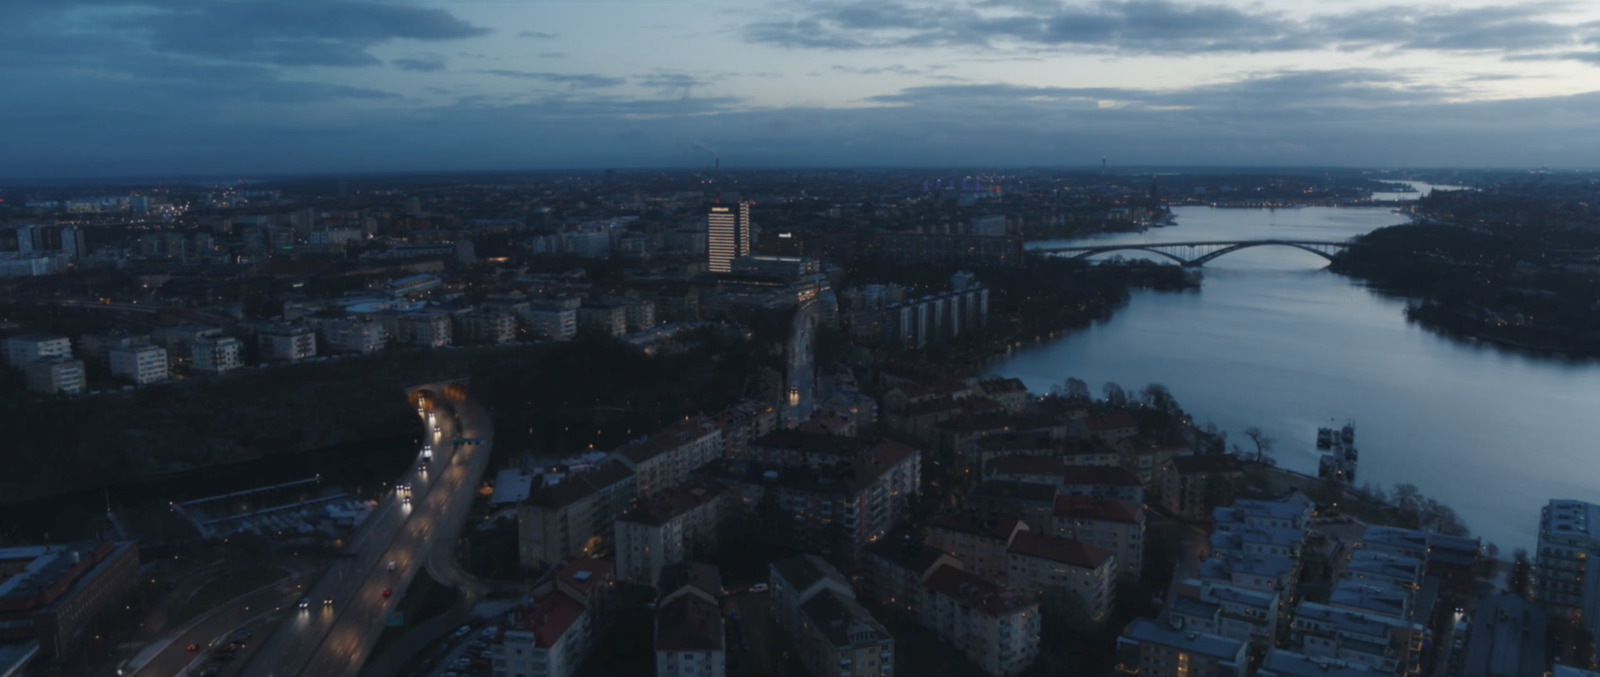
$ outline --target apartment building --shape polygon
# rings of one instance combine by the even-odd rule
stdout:
[[[1290,628],[1288,648],[1311,657],[1328,657],[1362,665],[1373,671],[1393,675],[1417,674],[1420,669],[1420,659],[1424,635],[1423,626],[1409,621],[1301,600],[1297,607]]]
[[[835,465],[818,468],[771,465],[745,460],[715,464],[708,472],[732,488],[732,503],[752,512],[771,492],[782,509],[794,516],[795,537],[800,545],[814,548],[833,547],[840,532],[858,547],[882,537],[905,516],[908,497],[916,494],[920,483],[920,454],[912,448],[892,442],[881,442]]]
[[[198,339],[189,344],[191,360],[190,369],[198,373],[218,374],[234,370],[243,366],[241,354],[243,343],[234,337],[213,336]]]
[[[620,463],[610,462],[588,471],[570,476],[560,483],[538,487],[517,506],[520,561],[525,568],[541,568],[580,554],[596,552],[612,536],[614,522],[635,500],[637,489],[633,472]]]
[[[113,375],[126,379],[137,385],[142,385],[163,381],[168,378],[167,350],[152,344],[137,344],[131,346],[112,349],[109,354],[111,371]]]
[[[894,673],[894,640],[891,634],[856,601],[848,580],[824,560],[813,555],[804,555],[769,564],[769,595],[778,619],[777,625],[787,633],[790,642],[812,674],[845,677],[892,677]]]
[[[324,345],[331,352],[360,354],[369,354],[383,350],[389,340],[389,334],[383,323],[372,317],[350,317],[321,322],[320,329]]]
[[[948,513],[936,516],[930,521],[925,541],[929,545],[942,550],[966,565],[966,569],[983,578],[996,581],[1006,581],[1009,569],[1008,551],[1018,534],[1029,530],[1029,526],[1016,517],[1000,517],[985,519],[970,513]]]
[[[1201,632],[1178,629],[1149,618],[1139,618],[1129,624],[1117,641],[1118,671],[1143,677],[1245,677],[1248,669],[1247,644],[1242,641]]]
[[[570,677],[576,673],[593,645],[591,617],[583,603],[562,591],[556,591],[538,597],[510,612],[507,622],[492,640],[493,677]]]
[[[468,344],[501,344],[514,342],[517,338],[516,319],[509,311],[496,306],[487,305],[459,314],[456,318],[460,326],[460,334]]]
[[[1587,561],[1600,558],[1600,505],[1574,500],[1555,499],[1541,509],[1538,542],[1534,565],[1534,598],[1554,615],[1573,616],[1582,608],[1586,586],[1600,586],[1600,581],[1586,581],[1584,574]]]
[[[1057,496],[1053,507],[1050,533],[1059,538],[1079,541],[1111,551],[1115,555],[1118,577],[1138,578],[1142,571],[1146,517],[1142,505],[1111,499],[1080,496]]]
[[[380,312],[375,315],[383,326],[389,338],[400,345],[422,348],[438,348],[452,345],[454,333],[450,315],[442,310],[388,310]]]
[[[723,485],[709,478],[698,478],[679,485],[640,497],[636,505],[616,520],[614,546],[617,559],[618,579],[654,586],[663,567],[709,556],[714,549],[722,513]]]
[[[917,618],[917,608],[926,579],[942,565],[964,570],[964,564],[944,551],[914,540],[908,533],[893,535],[863,547],[857,560],[861,578],[858,584],[863,596],[876,603],[892,609],[911,618]]]
[[[1113,552],[1089,544],[1024,531],[1017,534],[1008,551],[1008,565],[1007,586],[1021,593],[1040,597],[1053,591],[1069,592],[1079,603],[1079,609],[1085,618],[1097,623],[1106,619],[1113,601],[1116,566]]]
[[[6,338],[5,343],[5,353],[6,363],[13,368],[21,369],[34,362],[53,358],[70,359],[73,355],[70,341],[64,337],[41,334],[25,334]]]
[[[1038,599],[997,584],[970,572],[942,565],[930,574],[924,585],[918,612],[919,622],[963,653],[967,659],[988,675],[1006,677],[1019,674],[1031,666],[1038,654],[1041,617]]]
[[[1359,664],[1325,657],[1311,657],[1296,652],[1280,649],[1273,649],[1266,656],[1257,671],[1257,677],[1379,677],[1376,673]]]
[[[36,393],[47,395],[74,395],[84,393],[86,386],[84,364],[82,360],[54,357],[28,363],[24,369],[29,390]]]
[[[657,677],[726,677],[726,633],[720,605],[720,578],[715,566],[700,564],[677,564],[666,567],[661,573],[658,588],[658,608],[655,619],[654,644]]]
[[[317,344],[315,332],[308,326],[300,324],[277,324],[260,328],[257,334],[260,356],[263,361],[285,361],[289,362],[306,360],[317,355]]]
[[[635,472],[639,495],[649,495],[666,488],[683,483],[692,472],[721,457],[724,445],[722,428],[711,419],[704,417],[695,417],[649,436],[638,439],[619,448],[612,453],[614,458]]]
[[[577,327],[581,329],[615,337],[619,337],[628,333],[628,306],[620,303],[587,303],[577,309]]]
[[[1009,480],[983,480],[967,492],[967,504],[970,509],[985,517],[1017,516],[1027,523],[1046,526],[1050,525],[1055,504],[1058,497],[1058,488],[1052,484],[1013,481]]]
[[[732,406],[716,415],[716,422],[722,428],[724,445],[723,458],[734,460],[748,458],[751,442],[775,431],[778,424],[777,412],[771,405],[754,400],[746,400]]]
[[[1210,634],[1245,642],[1250,645],[1253,656],[1263,656],[1275,646],[1279,624],[1279,596],[1275,593],[1258,591],[1212,581],[1199,581],[1189,580],[1177,585],[1167,605],[1167,622],[1172,628]]]
[[[113,542],[97,544],[29,546],[0,549],[0,572],[5,573],[0,588],[0,642],[38,641],[40,656],[72,656],[86,638],[86,630],[91,624],[106,620],[139,585],[139,550],[134,542]]]
[[[1243,468],[1236,456],[1223,454],[1181,455],[1169,459],[1160,472],[1160,497],[1163,505],[1176,516],[1191,520],[1203,520],[1211,516],[1214,508],[1232,505],[1243,482]]]

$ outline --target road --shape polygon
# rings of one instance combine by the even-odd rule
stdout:
[[[330,568],[306,595],[311,607],[282,623],[244,673],[248,677],[341,677],[357,674],[383,629],[386,614],[398,606],[401,594],[438,548],[449,549],[465,522],[474,494],[488,465],[492,442],[492,428],[487,411],[467,401],[453,401],[462,423],[458,431],[446,409],[437,410],[440,434],[427,433],[434,440],[434,458],[426,471],[412,470],[402,480],[413,487],[411,504],[404,504],[396,493],[388,494],[369,521],[373,524],[347,550],[348,556]],[[482,443],[454,447],[454,438],[483,438]],[[394,561],[399,571],[388,573],[386,564]],[[381,592],[388,587],[398,594],[385,598]]]
[[[814,361],[817,330],[821,317],[822,304],[813,300],[803,303],[794,317],[791,334],[786,346],[786,391],[783,395],[782,418],[785,428],[792,428],[809,419],[816,406],[816,370]]]

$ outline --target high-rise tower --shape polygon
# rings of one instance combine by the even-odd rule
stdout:
[[[722,273],[731,272],[731,261],[751,254],[751,234],[750,207],[748,202],[741,202],[735,205],[714,205],[710,207],[707,220],[707,240],[709,268],[712,273]]]

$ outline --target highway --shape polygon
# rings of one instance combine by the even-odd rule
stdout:
[[[328,569],[306,596],[311,607],[303,611],[293,609],[243,673],[247,677],[341,677],[357,674],[383,629],[387,613],[396,608],[413,577],[423,570],[435,549],[448,551],[467,518],[472,499],[488,463],[492,442],[492,428],[487,411],[465,400],[451,402],[460,415],[461,427],[458,431],[446,408],[435,408],[440,434],[425,433],[433,442],[433,458],[426,471],[413,469],[400,481],[412,485],[412,502],[407,506],[394,491],[384,498],[369,520],[371,524],[346,551],[347,555]],[[480,443],[457,447],[452,443],[458,437],[483,439]],[[390,573],[385,565],[392,560],[399,569]],[[385,599],[381,591],[392,588],[394,595]]]

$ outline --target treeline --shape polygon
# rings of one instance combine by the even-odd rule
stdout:
[[[1546,240],[1439,226],[1394,226],[1369,233],[1333,262],[1332,270],[1368,281],[1372,286],[1416,299],[1407,312],[1410,318],[1436,330],[1528,348],[1578,355],[1600,354],[1600,269],[1585,265],[1574,265],[1554,254],[1547,254]]]
[[[493,409],[500,449],[565,454],[618,443],[695,412],[715,412],[745,392],[745,375],[778,360],[756,350],[752,341],[709,334],[686,354],[651,358],[628,345],[612,341],[395,352],[326,362],[247,369],[221,377],[195,378],[91,396],[43,400],[23,390],[18,371],[7,370],[0,377],[0,420],[8,437],[5,473],[0,474],[0,502],[12,502],[132,482],[158,475],[423,432],[415,412],[404,395],[408,386],[470,376],[473,396]]]

